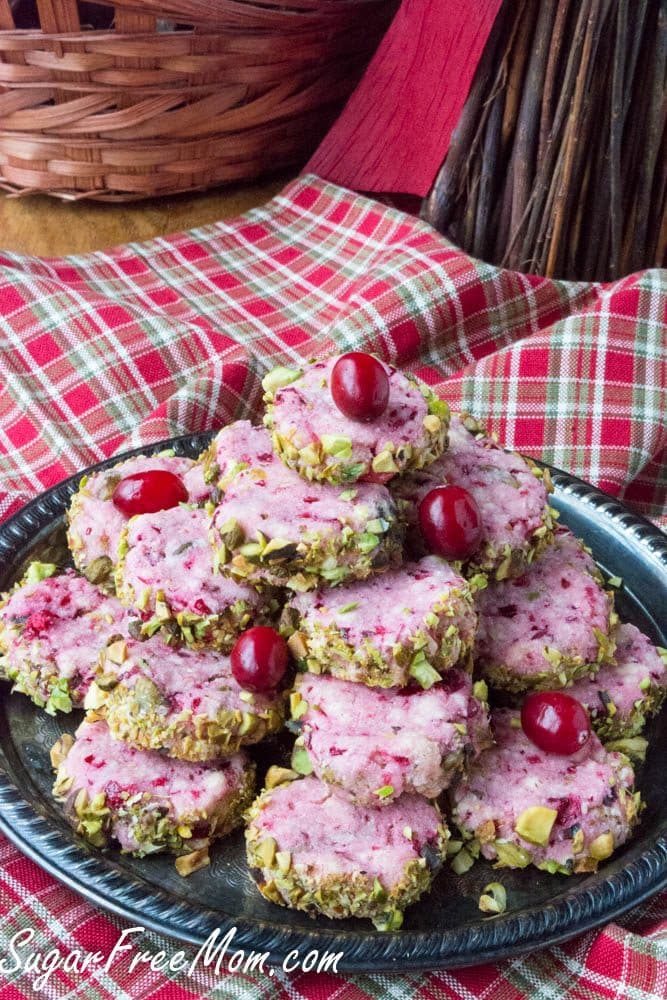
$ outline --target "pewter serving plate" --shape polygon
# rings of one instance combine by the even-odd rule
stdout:
[[[595,874],[566,877],[549,875],[533,869],[496,872],[484,861],[460,878],[444,870],[438,877],[432,892],[407,911],[401,932],[377,933],[367,921],[316,919],[269,904],[256,890],[246,868],[241,831],[212,849],[212,865],[183,880],[177,874],[171,857],[161,856],[140,860],[90,848],[70,831],[52,802],[49,749],[62,732],[76,729],[81,713],[51,718],[0,684],[0,829],[27,855],[62,882],[94,903],[139,925],[164,933],[181,942],[200,944],[216,929],[237,928],[232,948],[268,952],[277,963],[291,950],[342,953],[338,971],[433,969],[500,959],[561,941],[609,921],[667,885],[667,711],[652,722],[646,734],[650,741],[646,763],[638,770],[638,783],[647,805],[635,837]],[[552,470],[555,487],[553,502],[565,523],[587,542],[604,573],[624,579],[617,603],[622,619],[633,622],[655,642],[667,647],[667,537],[606,495],[564,473]],[[63,514],[80,477],[76,476],[49,490],[0,527],[0,591],[9,588],[32,558],[67,564]],[[508,911],[500,917],[483,917],[477,906],[482,887],[500,877],[507,890]],[[146,452],[172,446],[178,454],[195,457],[210,440],[211,434],[160,443]],[[284,759],[290,741],[275,739],[254,750],[260,768]],[[94,468],[102,468],[118,462],[117,458]]]

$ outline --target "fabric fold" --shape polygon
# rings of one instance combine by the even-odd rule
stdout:
[[[329,351],[363,347],[422,376],[456,407],[472,411],[508,446],[549,462],[627,499],[656,522],[667,522],[667,471],[660,457],[667,446],[667,271],[644,271],[608,285],[558,282],[499,269],[467,256],[422,221],[309,175],[292,182],[275,199],[241,217],[174,236],[82,256],[49,261],[0,252],[0,511],[6,516],[26,498],[118,450],[175,435],[214,429],[235,418],[257,416],[261,401],[260,375],[275,363],[294,364]]]

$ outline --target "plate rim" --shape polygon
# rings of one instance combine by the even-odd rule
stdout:
[[[442,930],[403,930],[395,933],[347,932],[343,938],[334,926],[314,923],[312,931],[275,925],[256,917],[228,916],[176,899],[158,890],[147,894],[139,879],[119,872],[68,833],[54,827],[23,796],[0,765],[0,830],[19,850],[65,886],[103,910],[184,944],[200,946],[217,928],[222,936],[234,927],[234,948],[269,953],[267,965],[278,965],[293,948],[345,953],[338,966],[338,972],[393,971],[418,971],[451,968],[514,957],[535,948],[555,945],[610,921],[667,886],[667,834],[659,836],[649,849],[595,886],[566,894],[554,902],[530,907],[494,919]],[[38,495],[0,525],[0,559],[28,540],[29,536],[62,514],[82,475],[110,467],[132,456],[174,448],[192,454],[203,449],[214,436],[214,431],[177,436],[132,449],[85,468]],[[537,462],[550,471],[555,486],[622,525],[625,531],[667,570],[667,536],[659,528],[605,492],[553,466]]]

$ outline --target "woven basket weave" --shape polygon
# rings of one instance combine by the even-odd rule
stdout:
[[[397,0],[147,0],[123,0],[92,5],[69,0],[40,0],[28,7],[36,26],[18,30],[27,5],[0,0],[0,188],[15,195],[40,192],[62,197],[120,201],[203,188],[254,177],[303,162],[326,131],[363,70],[396,9]]]

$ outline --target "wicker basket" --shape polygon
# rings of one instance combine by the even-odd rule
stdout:
[[[13,195],[41,192],[67,199],[86,198],[121,201],[204,188],[240,179],[249,179],[303,162],[325,132],[358,79],[397,7],[397,0],[129,0],[92,4],[66,0],[38,0],[30,5],[0,0],[0,187]]]

